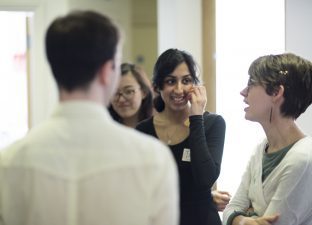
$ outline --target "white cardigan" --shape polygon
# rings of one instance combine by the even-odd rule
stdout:
[[[312,195],[311,191],[312,181],[312,137],[306,137],[296,142],[278,165],[262,183],[262,162],[265,146],[268,140],[264,140],[257,148],[254,155],[251,157],[239,187],[235,195],[224,211],[223,216],[223,224],[226,225],[229,216],[235,211],[245,211],[251,205],[256,213],[260,216],[279,213],[280,217],[274,225],[312,225]]]

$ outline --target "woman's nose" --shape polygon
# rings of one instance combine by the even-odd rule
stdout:
[[[177,93],[183,92],[183,84],[181,82],[177,82],[175,86],[175,92],[179,92]]]
[[[248,94],[248,87],[245,87],[244,89],[240,91],[240,94],[244,97],[246,97]]]
[[[118,97],[116,98],[116,102],[123,102],[127,101],[127,100],[122,93],[118,93]]]

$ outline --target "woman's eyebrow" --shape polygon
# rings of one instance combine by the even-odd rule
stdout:
[[[122,90],[130,88],[135,88],[135,86],[133,85],[127,85],[120,88],[120,90]]]
[[[178,76],[171,74],[170,73],[167,77],[175,78]],[[185,74],[187,75],[183,75],[182,78],[189,77],[191,77],[191,74]]]

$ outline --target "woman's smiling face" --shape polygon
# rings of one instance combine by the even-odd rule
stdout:
[[[139,110],[141,106],[142,100],[145,96],[145,95],[142,91],[139,84],[132,74],[133,73],[129,72],[121,77],[118,89],[112,101],[112,106],[121,118],[127,118],[135,116],[137,116]]]
[[[187,108],[187,103],[189,99],[189,95],[188,94],[191,89],[193,86],[194,81],[191,75],[188,67],[186,63],[184,62],[180,64],[179,64],[171,74],[168,74],[164,81],[162,90],[160,90],[160,94],[165,104],[165,108],[169,109],[173,111],[178,111],[183,110]]]

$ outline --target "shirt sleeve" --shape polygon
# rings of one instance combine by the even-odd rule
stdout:
[[[223,212],[223,225],[231,225],[234,218],[239,215],[245,215],[247,216],[246,210],[250,207],[251,203],[248,196],[248,191],[250,187],[250,182],[251,178],[250,171],[251,161],[253,160],[250,160],[248,164],[241,180],[241,182],[235,194],[231,200],[229,204],[228,204]]]
[[[225,127],[226,127],[224,119],[221,116],[212,114],[205,113],[204,115],[198,115],[190,116],[190,128],[189,143],[191,151],[191,165],[194,178],[196,183],[200,189],[206,190],[210,189],[217,179],[220,173],[220,170],[223,152],[225,133]]]

